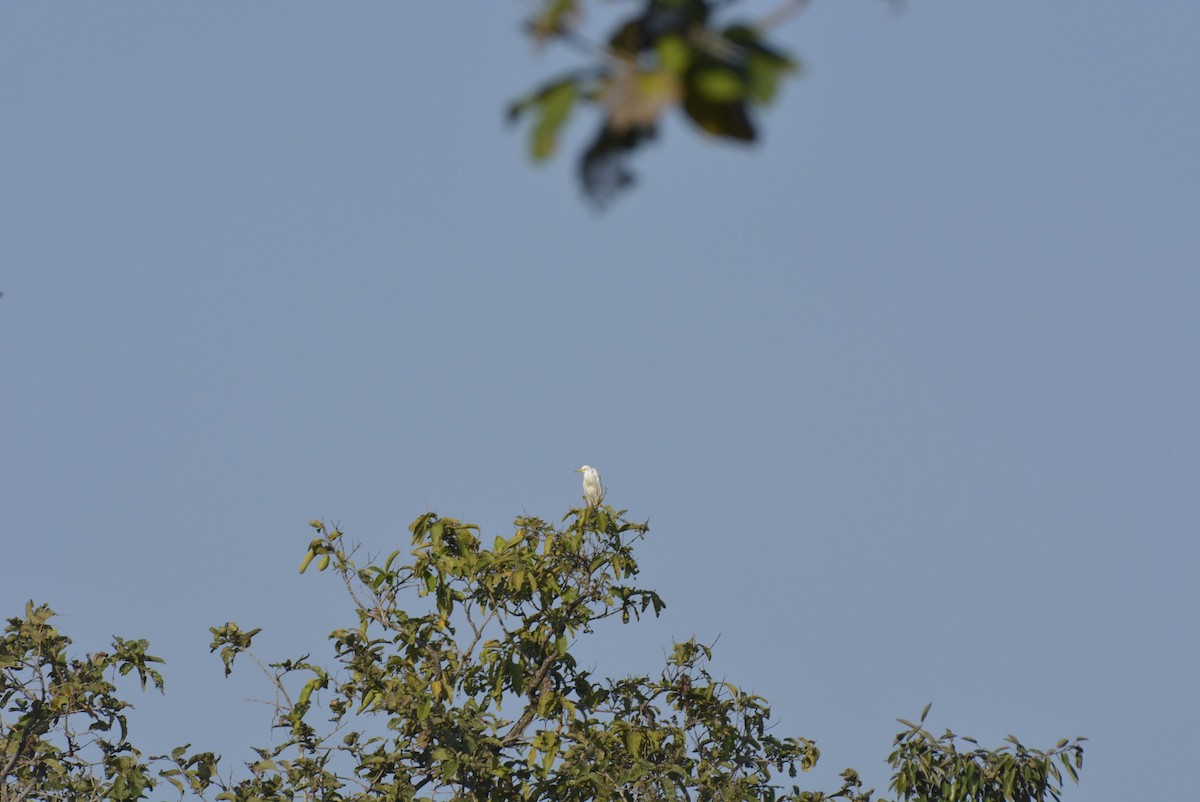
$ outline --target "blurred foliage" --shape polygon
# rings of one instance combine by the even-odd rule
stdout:
[[[50,626],[50,608],[27,605],[24,618],[11,618],[0,651],[0,766],[4,766],[0,800],[135,800],[168,783],[182,796],[239,802],[410,800],[492,802],[811,802],[872,800],[854,769],[843,771],[841,787],[829,792],[801,790],[794,779],[817,763],[820,753],[813,739],[776,733],[768,700],[744,690],[710,669],[713,649],[693,639],[672,644],[657,672],[617,678],[597,676],[575,659],[576,646],[606,621],[626,625],[666,608],[658,593],[639,585],[634,547],[649,529],[609,506],[573,508],[557,525],[530,516],[515,519],[513,535],[485,541],[478,527],[428,512],[411,523],[411,546],[359,563],[341,531],[318,521],[299,570],[314,566],[337,577],[349,596],[349,622],[330,633],[335,664],[323,666],[306,655],[264,664],[251,651],[258,629],[244,630],[233,622],[212,629],[211,650],[218,653],[228,675],[245,655],[263,670],[274,692],[274,743],[257,748],[238,778],[219,775],[216,755],[182,748],[148,759],[129,742],[125,708],[107,672],[163,685],[145,641],[113,640],[112,650],[70,660],[65,651],[70,641]],[[922,728],[928,706],[917,725],[905,721],[890,758],[898,799],[949,802],[1031,802],[1060,796],[1064,773],[1075,781],[1083,750],[1079,739],[1044,752],[1025,748],[1014,737],[1004,749],[959,751],[953,732],[936,739]]]
[[[738,0],[636,0],[623,4],[631,7],[602,42],[590,40],[583,29],[588,5],[584,0],[543,0],[526,28],[535,43],[562,43],[582,51],[592,63],[554,79],[509,106],[509,120],[531,117],[530,154],[536,162],[554,154],[561,130],[578,104],[587,104],[600,111],[602,122],[580,159],[580,175],[585,195],[602,205],[634,182],[627,158],[641,146],[655,138],[664,113],[676,107],[706,135],[749,144],[759,137],[753,109],[771,104],[783,79],[799,72],[800,61],[766,39],[767,27],[785,11],[805,5],[797,0],[784,3],[772,18],[755,23],[728,19],[727,8],[739,5]]]

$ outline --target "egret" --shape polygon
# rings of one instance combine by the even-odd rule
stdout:
[[[583,491],[584,497],[589,507],[598,507],[603,498],[605,493],[598,471],[590,466],[585,465],[575,471],[583,473]]]

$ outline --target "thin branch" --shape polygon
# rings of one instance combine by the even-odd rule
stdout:
[[[784,4],[760,19],[756,26],[761,31],[766,31],[778,26],[802,11],[810,4],[811,0],[789,0]]]
[[[494,607],[488,615],[480,624],[476,624],[471,613],[470,602],[468,601],[463,604],[466,619],[474,632],[474,637],[470,643],[459,652],[460,662],[465,668],[467,663],[472,659],[474,650],[481,640],[488,625],[498,615]],[[456,675],[456,681],[461,677]]]
[[[580,52],[590,56],[596,57],[614,66],[620,64],[624,59],[614,54],[608,46],[592,41],[573,27],[559,21],[545,38],[556,38],[573,47]],[[537,24],[531,20],[526,23],[527,31],[534,32]]]
[[[546,656],[534,677],[530,680],[526,694],[530,702],[521,716],[502,740],[502,747],[509,747],[518,743],[523,735],[524,731],[534,719],[536,714],[539,692],[544,692],[549,689],[543,687],[546,683],[550,669],[558,658],[553,653]]]

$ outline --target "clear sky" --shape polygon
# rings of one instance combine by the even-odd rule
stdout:
[[[1103,802],[1194,793],[1194,727],[1200,719],[1200,190],[1200,5],[1182,0],[1006,2],[820,0],[777,32],[808,64],[763,121],[763,145],[750,150],[705,142],[678,119],[638,162],[640,188],[601,216],[579,199],[570,157],[538,169],[526,162],[524,132],[502,125],[503,105],[575,57],[531,50],[518,31],[523,3],[4,3],[0,28],[0,616],[17,615],[28,598],[51,603],[80,650],[103,648],[112,634],[148,638],[166,661],[167,696],[136,695],[135,738],[153,748],[186,742],[225,753],[227,770],[269,737],[264,684],[249,670],[224,680],[206,628],[229,620],[265,628],[259,651],[268,660],[315,650],[351,615],[331,576],[296,573],[315,516],[336,522],[375,552],[407,542],[407,522],[429,508],[504,533],[522,512],[555,519],[580,499],[579,464],[600,468],[612,503],[651,523],[640,577],[670,604],[659,622],[602,630],[588,652],[600,671],[655,671],[671,638],[717,639],[716,671],[772,700],[781,733],[815,737],[825,754],[808,787],[828,787],[846,765],[882,789],[895,722],[934,702],[929,722],[997,744],[1008,731],[1039,747],[1065,736],[1090,735],[1080,799]],[[587,116],[567,131],[568,155],[592,134]]]

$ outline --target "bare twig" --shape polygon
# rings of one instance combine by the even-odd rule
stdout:
[[[811,0],[790,0],[768,14],[759,21],[756,27],[763,32],[776,27],[802,11],[808,6]]]

